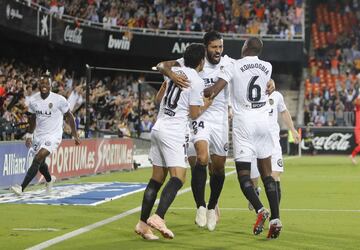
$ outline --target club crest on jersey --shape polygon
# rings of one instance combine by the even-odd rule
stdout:
[[[277,161],[277,165],[282,168],[283,167],[283,163],[282,159],[280,159]]]
[[[51,144],[51,142],[50,141],[46,141],[45,144],[46,146],[50,146]]]
[[[269,100],[270,105],[273,105],[274,103],[274,101],[271,97]]]
[[[229,149],[229,145],[230,144],[226,143],[224,145],[224,150],[226,153]]]
[[[54,106],[53,105],[52,103],[48,103],[50,104],[48,105],[50,109]]]

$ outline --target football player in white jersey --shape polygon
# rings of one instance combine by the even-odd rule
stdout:
[[[256,157],[258,162],[258,166],[270,206],[271,212],[269,232],[267,238],[276,238],[279,236],[282,226],[279,216],[279,205],[275,181],[271,174],[271,156],[273,144],[269,127],[268,110],[268,97],[266,90],[271,78],[272,68],[271,64],[258,58],[261,53],[263,46],[262,41],[258,38],[253,37],[246,40],[242,49],[242,58],[227,66],[222,70],[219,76],[219,80],[211,87],[205,90],[205,96],[217,95],[229,82],[230,88],[232,109],[234,114],[233,119],[233,135],[234,155],[237,173],[242,192],[251,203],[256,210],[257,214],[257,219],[252,231],[256,236],[263,231],[265,221],[270,215],[268,211],[264,207],[256,194],[252,184],[250,176],[251,164],[252,159]]]
[[[198,118],[207,108],[211,104],[210,100],[203,100],[203,93],[204,85],[203,81],[198,74],[203,68],[204,64],[205,49],[203,45],[197,43],[189,45],[184,54],[185,67],[173,67],[172,69],[176,74],[180,74],[186,77],[190,84],[190,88],[182,89],[175,85],[171,79],[167,79],[159,91],[157,98],[163,96],[161,101],[158,118],[151,132],[151,146],[149,158],[153,165],[153,172],[150,180],[144,193],[140,220],[135,227],[135,232],[148,240],[155,240],[159,238],[154,235],[149,226],[157,230],[166,238],[173,239],[175,234],[166,227],[164,219],[165,214],[185,180],[186,170],[186,146],[185,137],[187,133],[188,121],[189,118],[194,119]],[[165,186],[161,194],[159,205],[154,215],[149,217],[153,206],[160,188],[164,182],[168,171],[171,177]]]
[[[46,188],[47,194],[51,192],[52,185],[56,178],[50,175],[47,165],[45,161],[46,157],[56,150],[61,142],[63,131],[63,123],[64,115],[71,128],[72,134],[75,140],[75,144],[79,145],[80,141],[76,131],[74,117],[69,108],[69,104],[63,96],[50,91],[51,87],[51,79],[47,76],[41,77],[39,86],[40,92],[32,96],[29,102],[28,109],[30,113],[28,132],[25,137],[26,139],[25,144],[29,149],[31,146],[35,154],[32,163],[25,176],[22,184],[10,187],[11,191],[20,196],[28,185],[36,175],[38,171],[43,175],[46,181]]]
[[[217,203],[224,184],[225,176],[225,172],[224,167],[228,151],[228,114],[229,92],[226,86],[214,100],[212,105],[197,119],[190,121],[190,141],[188,151],[188,160],[191,166],[192,174],[191,185],[194,198],[197,207],[197,211],[195,219],[196,224],[201,227],[207,227],[211,232],[215,229],[218,218]],[[203,41],[206,48],[206,53],[204,69],[199,74],[204,81],[206,87],[212,86],[217,80],[221,69],[235,60],[227,56],[221,56],[223,52],[223,42],[222,35],[215,31],[205,33]],[[183,58],[176,61],[169,61],[160,63],[157,67],[159,71],[169,77],[176,83],[180,85],[186,83],[181,77],[171,72],[170,68],[175,65],[183,65]],[[209,166],[211,192],[208,204],[206,209],[205,194],[205,188],[207,176],[206,169],[209,162],[209,153],[211,162]]]
[[[297,131],[294,126],[291,116],[285,104],[284,99],[281,93],[277,91],[275,91],[269,95],[268,101],[270,106],[269,117],[269,122],[271,133],[272,139],[274,143],[274,147],[272,151],[271,163],[272,167],[272,175],[275,181],[278,194],[279,204],[281,199],[280,175],[284,171],[282,153],[280,142],[280,127],[278,123],[278,115],[280,114],[282,119],[287,127],[291,130],[294,138],[294,141],[297,145],[300,141],[300,137]],[[251,178],[254,185],[255,189],[258,189],[258,178],[260,175],[258,170],[256,161],[253,161],[251,167]],[[249,202],[249,209],[252,210],[252,206]]]

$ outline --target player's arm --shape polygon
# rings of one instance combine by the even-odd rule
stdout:
[[[36,123],[36,114],[32,112],[29,118],[29,126],[27,127],[27,131],[25,135],[25,144],[27,148],[31,147],[33,135],[34,129],[35,131]]]
[[[175,74],[171,69],[173,67],[177,66],[181,66],[178,61],[173,60],[171,61],[165,61],[158,63],[156,67],[159,72],[164,75],[170,78],[175,84],[181,88],[185,88],[189,87],[189,83],[187,79],[184,75],[179,74]]]
[[[269,95],[275,91],[275,83],[273,79],[270,79],[267,84],[266,94],[267,94]]]
[[[219,94],[222,89],[226,86],[228,82],[225,80],[221,78],[218,78],[217,82],[213,85],[212,86],[205,89],[204,90],[204,95],[205,97],[213,99],[214,98]]]
[[[80,140],[76,130],[75,120],[73,115],[71,111],[70,110],[68,111],[64,114],[66,122],[70,125],[71,129],[71,132],[73,137],[75,141],[75,144],[78,145],[80,144]]]
[[[161,86],[156,95],[155,101],[156,105],[159,105],[164,95],[166,88],[167,83],[168,82],[164,81]]]
[[[191,105],[190,106],[190,111],[189,109],[190,117],[193,121],[194,120],[201,116],[201,115],[212,103],[213,99],[211,98],[204,98],[204,104],[203,106]]]
[[[294,141],[296,144],[300,142],[300,137],[297,131],[294,126],[291,116],[288,110],[286,108],[285,110],[281,112],[281,116],[287,127],[291,130],[294,140]]]

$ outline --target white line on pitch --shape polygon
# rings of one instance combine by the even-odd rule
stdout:
[[[60,231],[60,229],[52,228],[14,228],[11,230],[18,231]]]
[[[279,210],[283,211],[298,212],[353,212],[357,213],[360,212],[360,210],[352,209],[322,209],[302,208],[304,209],[298,208],[293,208],[295,209],[289,208],[282,208]],[[220,206],[220,210],[235,211],[249,211],[249,209],[247,208],[225,208]],[[171,207],[168,209],[173,210],[195,210],[195,208],[193,207]]]
[[[86,226],[70,232],[41,243],[37,245],[36,245],[26,249],[29,250],[37,250],[44,249],[51,246],[79,235],[90,231],[110,223],[116,221],[120,219],[138,212],[142,210],[140,206],[124,212],[120,214],[114,216]],[[188,192],[191,191],[191,187],[189,187],[179,191],[177,195],[180,195]],[[229,172],[225,174],[227,176],[236,173],[235,169],[234,171]],[[157,199],[154,205],[157,205],[159,203],[159,199]],[[208,179],[207,184],[209,181]]]

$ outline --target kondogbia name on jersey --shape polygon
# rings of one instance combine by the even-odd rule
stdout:
[[[240,69],[243,73],[244,72],[249,69],[257,68],[264,72],[267,76],[269,74],[269,70],[263,65],[260,63],[251,63],[243,65]]]

